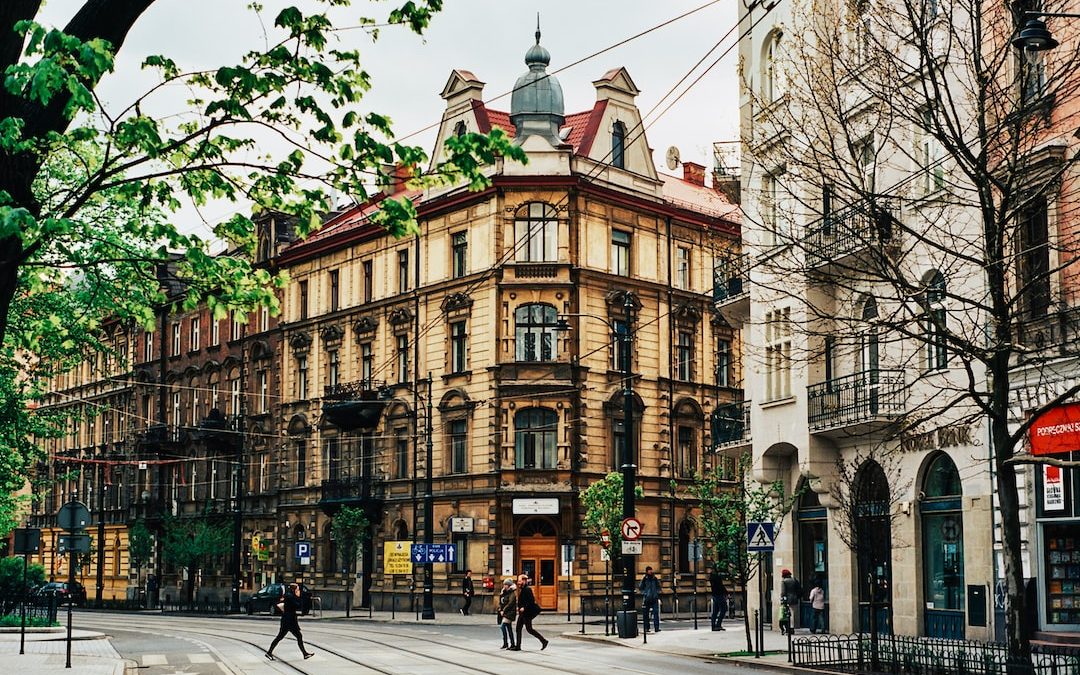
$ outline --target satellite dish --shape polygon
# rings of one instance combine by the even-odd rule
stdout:
[[[675,146],[670,146],[666,152],[666,165],[669,170],[674,170],[680,165],[680,150]]]

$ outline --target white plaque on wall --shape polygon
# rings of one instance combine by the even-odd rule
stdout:
[[[451,531],[455,533],[470,533],[474,532],[474,519],[467,517],[451,517]]]
[[[504,544],[502,547],[502,574],[504,578],[514,576],[514,546]]]
[[[517,498],[513,500],[513,514],[559,514],[559,498]]]

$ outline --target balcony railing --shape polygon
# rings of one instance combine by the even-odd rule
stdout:
[[[719,257],[714,264],[713,273],[714,278],[713,295],[714,302],[718,303],[729,302],[749,292],[749,257],[745,254],[735,254]]]
[[[712,416],[712,430],[713,450],[745,444],[751,439],[750,413],[751,406],[749,401],[738,402],[718,405],[715,409]]]
[[[558,276],[559,267],[555,264],[525,263],[518,263],[515,268],[515,278],[553,278]]]
[[[355,381],[324,386],[324,399],[334,401],[359,400],[375,400],[381,397],[387,386],[386,382],[369,379],[363,379]]]
[[[906,405],[904,376],[901,370],[869,370],[808,386],[808,419],[811,429],[815,431],[857,425],[894,418],[904,413]]]
[[[898,234],[896,226],[899,214],[899,201],[894,198],[877,197],[872,200],[862,200],[825,217],[819,226],[809,231],[805,240],[805,246],[808,266],[812,268],[835,262],[849,255],[868,249],[876,249],[896,243]]]

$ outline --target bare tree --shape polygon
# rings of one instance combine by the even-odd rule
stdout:
[[[831,358],[851,365],[853,387],[822,388],[810,402],[809,418],[847,407],[893,418],[886,444],[898,451],[907,438],[968,424],[987,428],[1000,516],[1007,604],[1007,640],[1010,653],[1025,660],[1030,650],[1031,625],[1022,620],[1024,609],[1018,464],[1055,461],[1027,453],[1024,442],[1033,419],[1080,391],[1062,378],[1061,363],[1077,355],[1075,312],[1067,303],[1078,267],[1073,178],[1077,161],[1074,110],[1080,109],[1077,40],[1050,52],[1026,53],[1009,45],[1027,4],[970,0],[852,0],[841,3],[793,3],[788,26],[774,26],[763,62],[744,68],[744,185],[754,206],[746,209],[745,237],[757,254],[751,275],[758,299],[795,301],[799,315],[789,323],[800,333],[789,356],[820,372]],[[1062,11],[1052,0],[1040,4],[1040,11]]]

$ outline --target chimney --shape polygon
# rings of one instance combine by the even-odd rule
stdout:
[[[406,187],[406,182],[414,176],[414,165],[399,162],[392,165],[388,164],[382,166],[380,173],[380,184],[382,188],[387,194],[392,195],[405,191]]]
[[[704,187],[705,183],[705,166],[692,162],[683,162],[683,180],[696,185]]]

